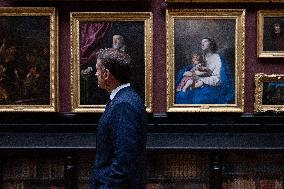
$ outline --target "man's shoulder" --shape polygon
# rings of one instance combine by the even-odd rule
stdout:
[[[115,105],[118,105],[122,103],[126,103],[133,107],[141,106],[144,105],[143,101],[140,97],[137,92],[132,89],[132,87],[127,87],[123,89],[122,89],[119,94],[115,97],[114,102]]]
[[[136,102],[136,101],[138,102],[142,101],[142,100],[136,91],[134,91],[131,87],[127,87],[126,89],[125,87],[125,91],[124,89],[119,97],[118,95],[118,99],[119,101],[130,102]]]

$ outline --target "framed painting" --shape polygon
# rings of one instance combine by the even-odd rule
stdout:
[[[284,75],[268,75],[261,73],[255,75],[255,83],[256,87],[255,92],[255,98],[254,111],[257,112],[269,112],[267,111],[276,112],[284,112]]]
[[[259,11],[258,12],[258,38],[257,36],[258,44],[257,53],[259,58],[276,57],[274,58],[284,57],[284,10],[261,10]]]
[[[55,8],[38,8],[34,7],[30,8],[15,8],[1,7],[0,10],[0,56],[0,112],[7,112],[19,111],[28,112],[52,112],[57,111],[58,102],[57,87],[57,35],[58,29],[56,12]]]
[[[71,89],[72,112],[103,112],[107,101],[109,97],[108,93],[97,86],[97,79],[95,75],[96,53],[99,49],[106,48],[116,48],[126,52],[130,56],[134,66],[134,72],[131,81],[131,85],[145,101],[145,105],[148,113],[152,111],[152,13],[146,12],[133,13],[129,12],[71,12],[71,58],[72,56],[71,81],[72,84]]]
[[[245,21],[245,10],[197,9],[193,10],[177,9],[167,10],[167,106],[167,112],[243,112],[244,104],[244,63]]]

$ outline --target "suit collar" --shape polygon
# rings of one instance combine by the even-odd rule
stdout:
[[[109,100],[109,101],[106,106],[105,109],[105,110],[99,122],[99,126],[101,122],[104,118],[107,113],[113,105],[116,99],[122,94],[132,88],[129,86],[127,86],[123,88],[118,91],[113,99],[114,100]]]
[[[120,95],[124,93],[130,89],[131,89],[131,86],[127,86],[129,87],[125,87],[118,91],[115,96],[111,101],[110,99],[110,107]]]
[[[112,91],[110,95],[110,100],[114,100],[113,99],[120,90],[126,87],[129,87],[130,85],[130,83],[125,83],[127,84],[123,84],[119,86]]]
[[[111,108],[117,98],[126,91],[132,88],[129,86],[127,86],[123,88],[118,91],[113,99],[108,101],[107,105],[106,103],[105,112],[106,112]]]

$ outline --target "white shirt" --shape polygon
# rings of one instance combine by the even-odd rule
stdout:
[[[110,95],[110,100],[112,100],[114,98],[118,91],[126,87],[129,87],[130,85],[130,83],[126,83],[126,84],[121,85],[116,88],[113,90],[112,91]]]

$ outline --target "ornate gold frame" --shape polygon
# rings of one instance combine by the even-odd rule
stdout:
[[[173,9],[167,11],[167,78],[167,111],[170,112],[243,112],[244,108],[244,86],[245,54],[245,10],[241,9],[228,10],[216,9],[194,9],[196,10],[188,9]],[[235,33],[236,38],[235,47],[235,104],[175,104],[174,102],[175,82],[174,84],[175,73],[174,69],[175,65],[175,61],[174,59],[175,55],[174,46],[175,48],[174,39],[174,25],[176,19],[232,19],[236,20]]]
[[[269,111],[276,112],[284,112],[284,105],[264,105],[262,104],[263,94],[263,83],[266,82],[284,82],[284,76],[282,73],[281,75],[279,74],[268,75],[261,73],[259,73],[255,75],[255,83],[256,87],[255,92],[255,96],[254,111],[257,112],[265,112]]]
[[[145,69],[145,104],[147,112],[152,112],[152,42],[152,13],[148,12],[72,12],[71,15],[71,72],[71,92],[72,112],[103,112],[105,108],[105,105],[80,105],[80,72],[79,67],[80,63],[79,44],[79,23],[82,22],[92,21],[96,22],[100,21],[143,21],[145,34],[144,39],[144,47],[145,51],[144,55]]]
[[[0,105],[0,112],[54,112],[58,110],[58,74],[57,76],[58,70],[58,38],[57,40],[58,32],[58,19],[56,9],[51,7],[0,7],[0,16],[33,16],[37,17],[42,16],[49,16],[50,20],[50,80],[50,105]]]
[[[270,58],[275,58],[284,57],[284,51],[264,51],[263,48],[263,42],[264,24],[264,18],[267,17],[283,17],[284,19],[284,10],[259,10],[257,14],[257,24],[258,28],[257,37],[257,53],[258,57],[263,58],[272,57]]]

